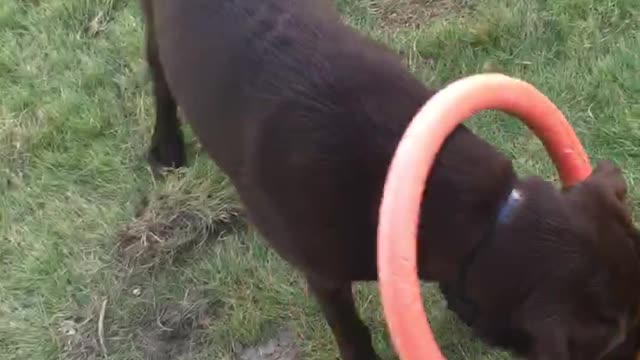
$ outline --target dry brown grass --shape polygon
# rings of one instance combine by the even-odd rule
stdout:
[[[226,180],[214,185],[210,181],[194,182],[187,178],[180,179],[170,174],[165,188],[151,196],[133,221],[122,230],[117,241],[118,256],[124,266],[129,269],[145,269],[152,268],[160,264],[170,265],[174,263],[179,255],[201,246],[210,240],[214,240],[228,231],[236,230],[236,227],[245,225],[241,208]]]
[[[233,190],[224,176],[202,177],[186,174],[186,169],[168,173],[144,202],[131,222],[123,227],[116,239],[116,263],[118,269],[111,288],[100,295],[93,295],[88,305],[75,312],[75,316],[61,321],[58,332],[63,351],[62,358],[70,360],[91,360],[103,358],[115,347],[121,350],[124,342],[132,344],[145,359],[166,360],[178,358],[182,354],[194,352],[202,342],[202,336],[213,322],[220,306],[211,290],[188,288],[180,295],[159,295],[163,292],[154,288],[156,273],[164,269],[171,269],[183,263],[197,251],[209,246],[229,232],[242,231],[246,226],[241,208]],[[124,303],[133,309],[134,318],[119,309]]]
[[[410,28],[417,29],[429,23],[431,19],[456,12],[462,9],[461,1],[457,0],[376,0],[371,3],[372,12],[377,15],[383,27],[388,28]]]

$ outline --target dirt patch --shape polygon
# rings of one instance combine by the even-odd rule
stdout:
[[[202,337],[213,322],[216,315],[217,303],[211,300],[214,297],[194,292],[194,294],[185,296],[184,300],[178,303],[171,303],[157,307],[152,315],[148,317],[139,327],[136,336],[136,342],[143,353],[146,360],[166,360],[175,359],[182,355],[192,352],[202,343]]]
[[[379,17],[384,28],[419,28],[424,24],[428,24],[429,20],[450,13],[459,11],[467,1],[463,0],[377,0],[372,2],[371,6],[373,13]]]
[[[65,320],[60,325],[59,331],[64,342],[62,358],[66,360],[95,360],[99,358],[100,351],[97,337],[87,333],[79,332],[79,328],[83,327],[83,325],[72,320]]]
[[[295,344],[295,336],[290,330],[282,330],[274,337],[256,346],[247,348],[239,354],[238,359],[241,360],[296,360],[300,359],[299,355],[299,351]]]
[[[95,360],[105,358],[105,354],[110,355],[110,351],[118,351],[118,346],[131,341],[143,356],[144,360],[166,360],[177,359],[181,356],[199,353],[205,345],[204,336],[209,328],[214,324],[222,305],[210,291],[199,291],[195,289],[188,289],[180,300],[167,300],[149,307],[135,320],[117,313],[118,302],[108,303],[105,318],[101,313],[101,303],[97,297],[85,311],[85,315],[63,320],[59,326],[59,337],[63,344],[62,360]]]
[[[101,352],[98,333],[98,322],[100,310],[100,306],[99,299],[93,298],[89,306],[78,312],[75,317],[62,320],[58,326],[58,338],[62,345],[62,359],[69,360],[95,360],[101,358]]]

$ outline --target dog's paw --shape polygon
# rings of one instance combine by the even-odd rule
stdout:
[[[186,162],[186,158],[184,145],[181,141],[178,141],[167,144],[159,145],[153,145],[149,150],[147,159],[152,168],[157,170],[161,170],[164,168],[169,168],[176,169],[184,166]]]

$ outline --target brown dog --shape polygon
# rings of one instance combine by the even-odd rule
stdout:
[[[303,271],[331,327],[344,360],[376,359],[368,330],[356,313],[351,290],[351,282],[376,280],[376,232],[378,211],[387,168],[400,137],[417,109],[433,94],[406,69],[396,55],[343,24],[329,0],[142,0],[146,21],[148,58],[153,78],[157,115],[150,156],[158,165],[179,167],[185,163],[185,152],[175,108],[180,105],[204,148],[232,181],[247,208],[253,223],[281,256]],[[453,308],[485,341],[533,359],[632,359],[637,340],[636,332],[640,294],[639,236],[624,201],[625,184],[619,170],[608,163],[601,163],[587,181],[561,192],[539,178],[518,179],[509,160],[465,128],[460,126],[446,141],[428,181],[428,190],[423,202],[419,245],[420,275],[424,280],[440,282]]]

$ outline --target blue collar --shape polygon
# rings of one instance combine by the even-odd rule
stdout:
[[[501,206],[498,211],[496,219],[497,224],[500,225],[508,223],[512,219],[514,212],[519,206],[523,202],[524,198],[521,191],[517,189],[513,189],[510,193],[508,197]]]

